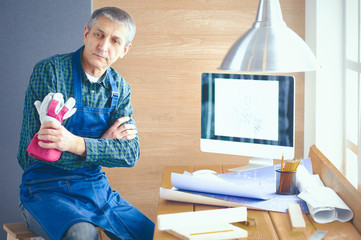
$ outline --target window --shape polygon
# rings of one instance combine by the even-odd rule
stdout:
[[[360,82],[361,78],[361,49],[360,44],[361,40],[360,11],[360,0],[348,0],[343,2],[344,4],[344,41],[344,57],[345,61],[344,74],[344,122],[344,134],[345,138],[344,149],[344,156],[341,170],[351,183],[360,190],[360,184],[358,184],[361,175],[358,171],[358,167],[361,159],[359,155],[361,146],[360,142],[361,104],[361,86]]]
[[[305,74],[305,154],[310,145],[315,144],[321,151],[346,177],[361,192],[361,83],[361,0],[306,0],[306,40],[314,52],[321,66],[318,71]]]

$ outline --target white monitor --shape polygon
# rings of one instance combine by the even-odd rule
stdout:
[[[250,157],[250,163],[247,169],[273,164],[273,159],[281,159],[283,155],[286,160],[294,158],[295,139],[294,141],[295,129],[295,81],[293,76],[261,75],[229,74],[221,73],[202,73],[202,94],[201,117],[201,150],[205,152],[238,155]]]

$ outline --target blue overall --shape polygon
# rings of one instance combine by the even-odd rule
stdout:
[[[111,233],[122,239],[137,239],[141,240],[152,239],[155,224],[138,210],[120,196],[118,192],[112,190],[108,183],[108,179],[101,170],[101,166],[96,165],[75,170],[64,170],[40,161],[31,165],[24,171],[20,188],[20,198],[21,202],[25,208],[37,221],[42,227],[50,238],[55,240],[61,239],[66,230],[72,225],[79,222],[88,222],[101,227],[106,231]],[[116,93],[118,90],[113,77],[108,73],[113,93],[114,92],[110,108],[102,109],[92,108],[81,105],[81,69],[80,60],[81,48],[73,56],[74,97],[76,100],[77,113],[71,117],[66,125],[68,130],[77,135],[85,137],[93,137],[98,138],[107,129],[111,111],[117,105],[118,97]]]

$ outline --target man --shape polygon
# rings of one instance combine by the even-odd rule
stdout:
[[[131,42],[135,34],[135,25],[130,15],[122,10],[111,6],[94,11],[84,31],[84,46],[74,53],[53,56],[38,63],[34,69],[26,92],[18,160],[24,171],[20,188],[20,206],[21,212],[29,228],[34,232],[46,239],[98,239],[95,226],[100,226],[111,239],[152,239],[154,227],[154,223],[121,197],[118,193],[112,190],[105,175],[100,166],[113,167],[133,167],[139,158],[139,143],[130,101],[130,88],[126,81],[110,66],[117,60],[124,57],[132,46]],[[61,124],[51,121],[47,121],[41,124],[35,102],[44,99],[50,93],[61,93],[66,100],[73,96],[76,101],[76,113]],[[61,152],[60,160],[52,162],[41,161],[26,151],[35,134],[40,142],[36,143],[43,149],[54,149]]]

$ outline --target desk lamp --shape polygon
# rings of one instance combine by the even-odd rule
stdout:
[[[280,4],[278,0],[260,0],[256,20],[250,30],[249,30],[235,42],[228,52],[219,68],[221,70],[227,70],[245,72],[303,72],[316,70],[317,65],[315,56],[305,42],[294,32],[287,26],[283,19]]]

